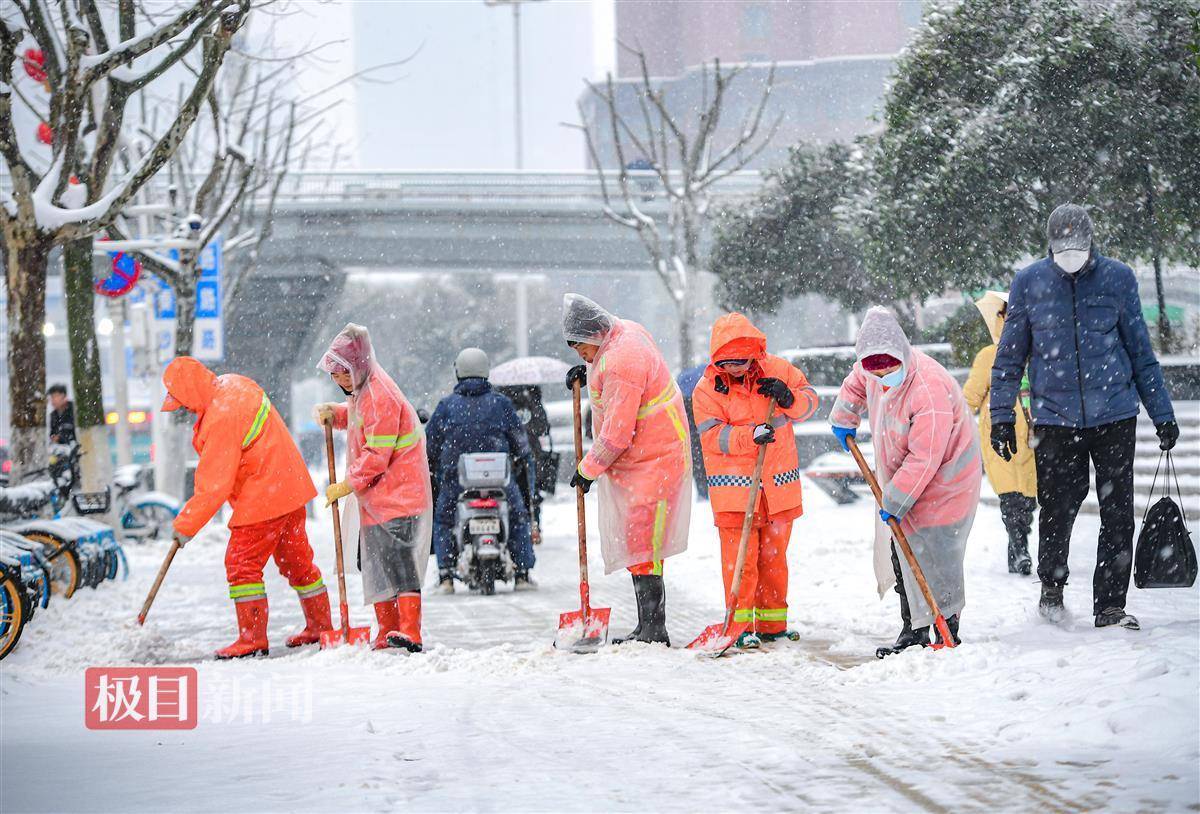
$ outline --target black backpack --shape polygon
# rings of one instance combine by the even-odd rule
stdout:
[[[1144,515],[1134,557],[1135,572],[1134,581],[1137,588],[1186,588],[1194,585],[1198,570],[1197,557],[1181,505],[1183,501],[1171,453],[1166,450],[1167,474],[1165,481],[1166,494],[1152,505],[1148,505]],[[1171,477],[1175,479],[1179,505],[1168,495]],[[1161,454],[1149,495],[1152,499],[1163,458]]]

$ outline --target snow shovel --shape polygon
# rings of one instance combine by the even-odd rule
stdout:
[[[577,527],[580,581],[580,610],[560,614],[558,630],[554,644],[555,648],[581,653],[593,652],[607,642],[611,608],[591,608],[587,556],[585,506],[585,498],[582,486],[576,488],[577,508]],[[577,468],[583,457],[581,403],[580,385],[577,380],[573,385],[574,440]]]
[[[344,644],[356,645],[368,643],[370,639],[370,627],[351,628],[349,622],[349,615],[346,594],[340,515],[338,502],[334,501],[331,505],[334,533],[337,579],[339,594],[340,627],[321,632],[319,645],[322,650]],[[336,468],[334,454],[332,422],[324,421],[329,483],[336,483]]]
[[[144,625],[145,620],[176,554],[182,547],[176,537],[173,542],[159,570],[155,580],[138,615],[137,620],[139,626]]]
[[[929,587],[923,572],[898,521],[892,517],[887,523],[912,572],[925,601],[933,614],[935,627],[941,638],[941,642],[933,642],[929,645],[934,649],[940,649],[944,647],[954,648],[956,643]],[[874,473],[866,461],[853,437],[847,437],[846,442],[850,451],[872,491],[878,505],[882,509],[883,499],[881,490]]]
[[[716,658],[725,653],[751,625],[750,621],[738,622],[734,621],[737,597],[739,593],[748,549],[748,542],[753,522],[754,512],[761,486],[761,478],[767,450],[767,443],[759,447],[750,487],[730,593],[728,597],[726,614],[723,622],[706,627],[698,637],[689,644],[686,648],[700,650]],[[770,425],[776,408],[776,401],[772,398],[769,402],[767,414],[764,423]]]

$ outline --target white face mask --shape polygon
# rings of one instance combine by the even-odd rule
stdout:
[[[1064,250],[1053,254],[1053,260],[1061,269],[1069,274],[1076,274],[1085,266],[1090,256],[1090,250],[1083,250],[1073,249],[1071,250]]]

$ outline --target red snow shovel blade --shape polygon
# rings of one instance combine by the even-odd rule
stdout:
[[[939,650],[945,648],[955,648],[957,644],[949,629],[948,625],[944,617],[940,615],[935,620],[935,627],[940,639],[931,643],[930,647],[935,650]]]
[[[687,649],[695,649],[717,658],[736,643],[738,639],[750,626],[750,622],[732,622],[728,626],[724,623],[710,625],[695,639],[687,645]]]
[[[560,614],[559,625],[554,644],[555,648],[579,653],[593,652],[608,642],[608,632],[611,608],[593,608],[589,607],[579,610]]]
[[[366,627],[352,628],[348,627],[344,629],[334,629],[321,632],[319,645],[322,650],[336,647],[346,643],[352,646],[369,643],[370,639],[370,628]]]

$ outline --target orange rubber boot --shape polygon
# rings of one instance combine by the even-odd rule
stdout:
[[[422,648],[421,633],[421,598],[419,593],[400,594],[396,601],[399,622],[397,629],[387,636],[388,643],[393,647],[404,648],[411,652],[420,652]]]
[[[322,632],[332,629],[330,605],[327,592],[323,592],[317,595],[301,598],[300,601],[305,618],[306,625],[304,629],[299,632],[288,637],[285,642],[286,646],[290,648],[317,643]]]
[[[386,649],[390,647],[389,636],[394,634],[398,636],[398,630],[400,626],[400,620],[398,607],[396,599],[374,603],[374,607],[379,627],[376,638],[372,644],[372,650]]]
[[[270,651],[267,637],[268,603],[266,597],[258,599],[235,603],[239,634],[239,638],[231,645],[215,652],[215,657],[220,660],[262,655],[266,656]]]

